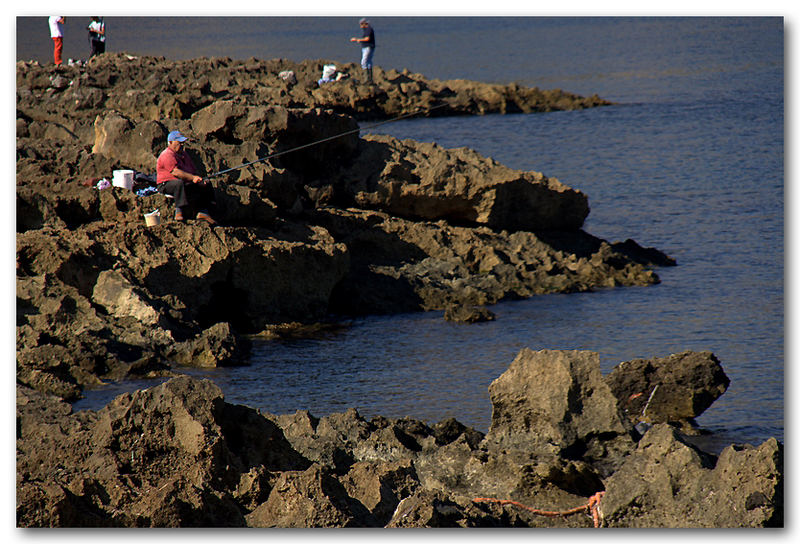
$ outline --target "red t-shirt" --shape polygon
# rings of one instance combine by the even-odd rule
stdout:
[[[157,183],[162,183],[168,181],[178,179],[172,174],[172,170],[176,167],[188,173],[198,175],[190,156],[183,150],[176,154],[171,148],[166,148],[159,156],[157,160]]]

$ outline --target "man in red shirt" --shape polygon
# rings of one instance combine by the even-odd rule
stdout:
[[[177,130],[169,133],[167,140],[167,147],[159,156],[157,160],[157,184],[159,192],[174,197],[176,206],[175,221],[184,221],[184,211],[187,206],[197,209],[196,219],[205,221],[212,225],[217,223],[209,214],[209,207],[215,203],[214,188],[199,176],[192,160],[182,145],[188,138]]]

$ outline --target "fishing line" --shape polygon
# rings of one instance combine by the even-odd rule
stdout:
[[[427,109],[406,114],[368,126],[359,128],[329,137],[316,141],[283,151],[277,152],[244,164],[217,172],[206,177],[205,179],[211,179],[224,174],[262,162],[283,155],[342,137],[357,133],[363,130],[368,130],[393,122],[416,115],[423,113],[429,113],[436,109],[450,105],[448,104],[441,104]]]

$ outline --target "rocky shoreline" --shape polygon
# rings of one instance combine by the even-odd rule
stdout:
[[[247,364],[250,336],[299,334],[356,315],[441,309],[447,318],[468,322],[493,318],[485,306],[512,298],[658,283],[653,267],[675,265],[669,256],[631,240],[609,243],[581,230],[589,209],[587,196],[542,173],[516,171],[469,150],[358,133],[358,120],[387,118],[437,107],[429,115],[529,113],[610,105],[597,97],[471,82],[429,80],[415,73],[375,70],[375,86],[362,85],[354,78],[317,85],[323,61],[201,59],[179,62],[116,54],[95,57],[86,66],[44,67],[34,63],[17,63],[17,513],[19,526],[583,526],[587,520],[535,518],[497,506],[467,502],[467,491],[501,491],[516,500],[534,499],[554,486],[560,490],[545,501],[558,511],[604,488],[603,526],[678,526],[640,503],[638,513],[609,509],[613,476],[632,458],[646,464],[649,453],[635,456],[646,437],[665,442],[655,448],[697,459],[697,471],[714,471],[712,459],[682,442],[673,425],[689,431],[693,415],[669,415],[636,443],[634,424],[621,414],[614,429],[558,431],[541,451],[520,451],[517,439],[548,434],[530,427],[529,415],[508,413],[484,435],[453,421],[434,428],[409,420],[364,420],[354,412],[318,419],[307,413],[275,417],[226,403],[215,385],[179,376],[160,386],[120,397],[101,410],[72,413],[69,405],[85,388],[128,377],[177,376],[176,365],[213,366]],[[133,169],[145,178],[155,170],[155,159],[174,128],[192,136],[191,151],[207,175],[311,142],[323,143],[214,178],[221,226],[171,222],[173,204],[158,193],[145,196],[117,187],[97,190],[96,183],[117,169]],[[731,452],[732,464],[755,454],[775,461],[771,488],[759,480],[748,497],[742,527],[782,524],[782,445],[770,444]],[[591,378],[593,386],[568,387],[569,412],[597,386],[604,390],[606,404],[634,386],[630,377],[600,387],[599,370],[589,355],[555,353],[543,359],[582,361],[575,383]],[[443,463],[446,450],[457,456],[466,475],[430,474],[424,467]],[[518,473],[505,487],[486,488],[494,473],[466,465],[477,462]],[[669,390],[672,371],[636,385],[630,395]],[[717,375],[716,393],[697,395],[692,414],[705,409],[728,384]],[[716,526],[694,509],[685,519],[688,526]],[[693,479],[712,482],[691,492],[727,493],[708,475]],[[159,208],[164,222],[145,227],[144,214]],[[637,398],[605,410],[638,409]],[[741,526],[723,517],[720,526]],[[300,510],[287,514],[287,500]]]
[[[17,391],[17,524],[26,527],[582,527],[778,527],[783,525],[783,446],[772,438],[759,446],[731,445],[715,456],[695,448],[674,426],[697,416],[726,389],[728,381],[713,353],[682,353],[665,358],[621,363],[608,378],[601,377],[597,353],[574,351],[533,351],[524,349],[489,389],[493,410],[490,430],[484,434],[451,419],[431,425],[410,418],[365,420],[355,409],[318,418],[304,410],[276,416],[226,402],[219,388],[209,381],[180,376],[155,387],[120,396],[100,410],[72,413],[69,403],[19,385]],[[632,369],[646,365],[658,379],[657,387],[639,392]]]
[[[241,364],[247,360],[248,336],[329,321],[330,317],[445,309],[449,318],[467,320],[482,307],[506,299],[619,286],[648,285],[659,282],[653,266],[675,264],[659,250],[641,248],[634,240],[610,244],[580,229],[589,211],[587,196],[542,173],[512,170],[467,148],[444,149],[434,144],[359,133],[355,115],[382,117],[440,104],[439,114],[459,114],[458,103],[485,100],[479,111],[509,111],[494,86],[472,82],[438,82],[407,74],[427,90],[412,93],[398,75],[377,70],[373,87],[350,79],[318,86],[315,75],[324,62],[199,60],[176,62],[118,54],[95,57],[85,66],[43,67],[35,63],[17,63],[17,376],[20,383],[70,401],[80,398],[82,388],[127,376],[170,376],[172,363],[209,366]],[[159,193],[143,197],[119,187],[97,190],[95,183],[120,168],[151,176],[168,131],[177,128],[192,136],[191,152],[205,176],[301,145],[341,135],[320,144],[214,178],[221,227],[171,221],[173,204]],[[527,111],[606,104],[558,93],[536,94]],[[350,97],[351,108],[341,114],[321,98],[328,89]],[[160,225],[146,228],[143,216],[157,208],[165,219]],[[297,75],[294,85],[276,75],[288,69]],[[518,103],[531,93],[513,86]],[[360,95],[372,96],[367,109]]]

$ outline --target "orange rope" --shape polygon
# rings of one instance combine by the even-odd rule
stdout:
[[[512,500],[488,498],[474,498],[472,502],[490,502],[502,505],[509,504],[526,510],[534,514],[549,517],[554,517],[565,516],[587,511],[592,515],[595,529],[600,526],[600,515],[598,509],[599,502],[605,494],[605,491],[601,491],[589,498],[588,503],[568,510],[560,511],[549,511],[537,509]]]
[[[638,392],[631,395],[629,397],[626,403],[627,404],[631,402],[633,400],[637,398],[642,396],[643,394],[642,392]]]

